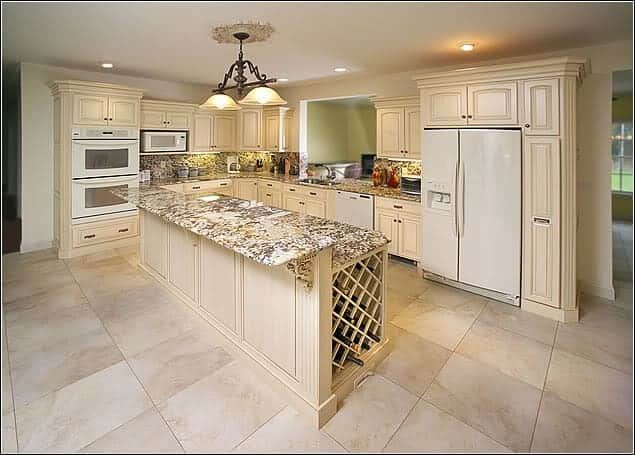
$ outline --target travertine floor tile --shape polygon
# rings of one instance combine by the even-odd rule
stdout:
[[[593,413],[600,414],[613,422],[626,427],[632,428],[632,376],[589,360],[565,352],[558,349],[554,349],[552,356],[546,383],[545,390],[552,392],[562,399],[574,404]]]
[[[17,453],[17,442],[14,413],[11,412],[6,414],[2,414],[1,421],[1,453]]]
[[[2,408],[0,413],[3,415],[13,412],[13,395],[11,386],[10,369],[9,358],[5,334],[4,316],[0,328],[0,338],[2,353],[2,372],[1,370],[2,377],[1,384],[2,388],[1,403]]]
[[[386,452],[395,452],[399,453],[408,452],[426,453],[433,452],[445,453],[452,452],[468,452],[481,453],[494,452],[498,453],[511,451],[507,448],[471,427],[435,407],[424,400],[420,400],[384,450]]]
[[[401,329],[395,327],[392,332],[399,331],[403,333],[391,338],[392,345],[392,352],[375,368],[375,372],[399,384],[412,393],[419,396],[423,394],[435,376],[450,356],[450,351],[436,344],[432,343]]]
[[[343,448],[327,435],[315,428],[308,418],[291,407],[288,406],[267,422],[237,447],[234,452],[243,453],[334,453],[346,452]]]
[[[52,289],[74,283],[74,279],[71,273],[65,267],[64,269],[36,275],[31,274],[3,283],[3,292],[2,299],[3,303],[10,302],[20,298],[28,297],[48,291]]]
[[[386,300],[386,316],[388,321],[392,320],[398,315],[410,304],[418,297],[410,295],[408,292],[399,291],[388,288],[387,287],[385,296]]]
[[[62,452],[78,450],[148,409],[153,405],[130,370],[123,361],[45,396],[25,406],[16,408],[19,447],[21,451],[34,452]]]
[[[423,398],[502,444],[516,451],[527,451],[529,448],[533,426],[537,413],[541,394],[540,390],[476,361],[454,353],[429,388]]]
[[[553,345],[557,325],[556,321],[533,314],[511,305],[490,300],[485,308],[479,317],[479,320],[486,323],[536,340],[549,345]]]
[[[431,284],[424,294],[419,299],[423,301],[451,311],[460,315],[475,318],[479,315],[487,303],[487,299],[477,295],[463,291],[447,286],[436,284]]]
[[[532,447],[532,452],[580,452],[585,453],[602,452],[606,453],[619,452],[625,452],[632,453],[632,431],[614,423],[596,414],[591,413],[568,402],[562,400],[552,393],[546,392],[543,396],[537,421]]]
[[[182,335],[168,340],[142,352],[129,360],[131,367],[144,386],[155,403],[163,401],[192,384],[231,362],[234,358],[219,346],[215,346],[210,336],[206,337],[202,331],[192,330]],[[215,330],[210,327],[208,330]]]
[[[79,286],[75,282],[34,295],[14,300],[11,302],[4,304],[6,320],[9,326],[35,320],[46,321],[50,313],[78,305],[88,303]]]
[[[161,416],[152,408],[129,421],[107,434],[103,436],[80,451],[82,453],[180,453],[184,453],[182,448]]]
[[[468,332],[458,347],[457,352],[487,365],[515,378],[523,381],[539,389],[543,388],[551,351],[550,346],[523,336],[477,321]]]
[[[11,359],[12,365],[13,389],[16,406],[24,405],[38,398],[112,365],[122,360],[121,354],[104,329],[100,327],[88,332],[75,334],[71,333],[65,338],[57,342],[49,344],[44,344],[38,349],[13,353]]]
[[[30,279],[37,281],[41,276],[52,273],[68,272],[66,265],[63,261],[56,258],[46,258],[46,259],[34,261],[29,261],[22,263],[11,264],[11,263],[4,265],[2,276],[3,283],[12,283],[15,281]]]
[[[168,399],[159,409],[186,452],[214,452],[231,450],[264,423],[285,407],[285,402],[257,378],[251,370],[234,361]]]
[[[151,283],[151,279],[132,266],[123,258],[119,256],[93,262],[70,265],[71,271],[85,294],[91,300],[104,294],[110,294],[114,292],[133,289],[141,286],[145,286]]]
[[[371,376],[346,398],[337,413],[322,429],[330,435],[349,451],[358,452],[367,452],[380,451],[397,429],[417,401],[417,397],[395,384],[380,376]]]

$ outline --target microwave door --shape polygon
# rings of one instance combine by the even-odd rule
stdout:
[[[134,140],[75,140],[72,144],[72,160],[73,178],[85,178],[137,174],[139,169],[138,146],[138,141]]]
[[[72,185],[72,218],[74,219],[120,212],[132,211],[137,208],[128,202],[112,193],[112,190],[125,188],[138,187],[138,180],[136,176],[132,177],[125,176],[119,177],[78,180],[73,180]]]
[[[185,152],[187,149],[186,134],[182,133],[168,132],[163,131],[159,132],[143,132],[143,152],[148,152],[152,153],[161,152]]]

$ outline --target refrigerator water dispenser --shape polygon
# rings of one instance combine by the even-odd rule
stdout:
[[[449,186],[448,184],[437,182],[426,182],[425,189],[425,203],[426,209],[437,212],[444,212],[449,214],[451,210],[451,203],[452,197]]]

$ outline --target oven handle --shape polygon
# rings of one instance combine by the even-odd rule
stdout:
[[[104,146],[109,145],[107,146],[118,145],[138,145],[138,139],[130,140],[132,139],[118,139],[112,138],[114,139],[110,139],[104,140],[105,139],[85,140],[73,140],[72,143],[74,144],[92,146]]]
[[[102,178],[73,179],[73,183],[77,184],[86,185],[96,184],[99,185],[107,183],[119,183],[129,181],[131,182],[138,181],[138,175],[133,175],[131,176],[122,176]]]

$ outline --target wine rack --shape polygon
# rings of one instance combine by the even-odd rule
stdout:
[[[354,263],[343,268],[333,273],[332,292],[332,362],[334,374],[346,368],[350,365],[363,365],[363,361],[360,357],[377,343],[381,341],[383,321],[383,250],[371,254]]]

